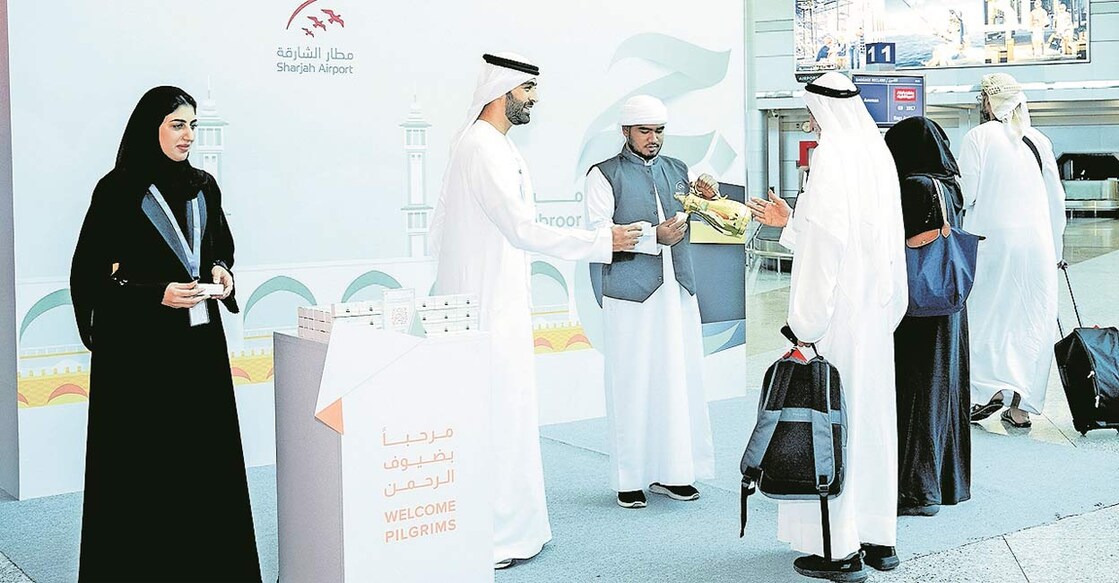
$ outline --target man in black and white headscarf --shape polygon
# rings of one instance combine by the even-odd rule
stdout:
[[[481,312],[480,327],[491,334],[493,383],[491,416],[494,469],[494,568],[508,567],[516,560],[534,557],[551,538],[540,456],[530,290],[530,253],[541,253],[565,259],[610,263],[614,251],[632,250],[641,231],[640,227],[605,225],[595,230],[564,229],[536,222],[534,191],[527,165],[507,133],[511,127],[528,123],[537,100],[538,67],[512,52],[484,56],[484,63],[464,127],[453,139],[450,160],[432,225],[433,253],[438,259],[435,294],[478,294]]]
[[[794,250],[788,324],[798,341],[811,344],[840,371],[848,413],[848,462],[843,492],[830,503],[832,561],[824,560],[820,505],[816,502],[781,502],[778,517],[778,537],[807,555],[794,561],[796,571],[808,577],[858,582],[866,578],[863,562],[881,571],[896,568],[897,456],[896,402],[893,355],[893,333],[909,305],[899,183],[892,155],[849,78],[831,71],[806,86],[805,99],[819,144],[811,157],[808,183],[790,220],[788,206],[774,196],[769,202],[753,199],[749,207],[761,223],[785,227],[780,244]]]

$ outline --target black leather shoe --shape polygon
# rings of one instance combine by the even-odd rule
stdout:
[[[865,564],[879,571],[889,571],[895,569],[900,563],[900,559],[897,557],[895,547],[869,544],[862,544],[861,547]]]
[[[618,505],[624,508],[644,508],[647,504],[647,500],[643,491],[641,489],[636,491],[618,492],[616,501]]]
[[[803,556],[794,560],[794,569],[803,576],[840,582],[861,582],[866,580],[868,576],[860,557],[860,553],[856,553],[844,559],[828,561],[822,557],[814,555]]]

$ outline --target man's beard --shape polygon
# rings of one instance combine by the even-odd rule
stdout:
[[[527,101],[519,101],[510,93],[506,93],[506,104],[505,113],[507,118],[512,125],[520,125],[529,123],[530,119],[530,107]]]
[[[981,123],[985,123],[994,120],[995,118],[987,106],[981,105],[980,110],[980,119]]]
[[[627,137],[626,139],[628,148],[634,153],[643,159],[650,160],[656,157],[659,153],[660,147],[659,145],[651,155],[646,153],[643,149],[639,149],[634,140]]]

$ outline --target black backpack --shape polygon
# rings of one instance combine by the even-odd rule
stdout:
[[[832,560],[828,500],[839,495],[844,481],[846,449],[847,421],[839,371],[821,356],[816,356],[807,362],[793,357],[791,350],[767,370],[759,403],[757,422],[742,458],[740,468],[743,475],[741,494],[740,537],[744,535],[747,518],[748,497],[758,490],[768,497],[780,500],[819,500],[821,505],[821,520],[825,559]]]

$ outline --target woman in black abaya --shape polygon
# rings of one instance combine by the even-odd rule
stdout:
[[[212,176],[191,166],[187,159],[194,136],[196,100],[175,87],[157,87],[144,94],[128,121],[113,169],[96,185],[71,264],[71,293],[81,339],[92,354],[85,482],[79,574],[79,581],[261,581],[227,347],[219,315],[219,301],[236,314],[232,272],[234,244],[221,207],[221,193]],[[198,283],[222,284],[210,299]]]
[[[969,355],[966,310],[940,317],[905,317],[895,331],[894,340],[899,456],[899,515],[934,515],[941,505],[952,505],[970,499]],[[941,227],[946,219],[953,226],[959,226],[963,198],[957,180],[959,171],[944,130],[936,123],[924,117],[913,117],[898,123],[886,133],[885,139],[895,161],[901,184],[902,207],[906,240]],[[939,203],[938,189],[943,198],[944,206]]]

